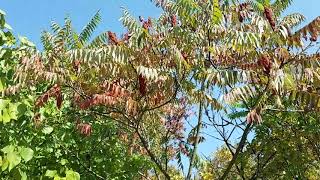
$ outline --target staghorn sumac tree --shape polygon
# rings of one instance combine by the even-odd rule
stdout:
[[[92,113],[86,114],[81,114],[76,110],[71,108],[73,101],[68,100],[68,94],[64,94],[65,87],[63,87],[58,83],[54,83],[43,81],[30,81],[29,77],[19,82],[14,80],[14,73],[20,72],[17,68],[22,64],[28,66],[25,70],[32,67],[34,72],[41,72],[42,69],[46,68],[41,58],[36,58],[33,64],[29,64],[27,56],[30,52],[36,51],[34,45],[25,38],[20,38],[18,42],[11,33],[10,26],[5,23],[4,18],[4,12],[0,11],[0,31],[1,36],[0,61],[0,89],[1,93],[0,100],[0,146],[1,150],[0,155],[0,164],[1,170],[0,175],[2,179],[23,179],[30,178],[35,179],[47,178],[76,180],[81,178],[94,179],[132,179],[142,177],[143,173],[151,167],[150,162],[142,155],[135,152],[130,154],[125,143],[121,141],[118,137],[121,132],[108,117],[100,117]],[[120,95],[119,89],[103,84],[103,88],[108,88],[111,93]],[[75,74],[80,73],[81,67],[80,63],[75,62],[72,67]],[[100,18],[97,13],[88,26],[94,26],[96,20]],[[86,39],[81,33],[77,47]],[[42,72],[48,78],[53,77],[51,72]],[[86,31],[91,28],[86,27]],[[104,171],[107,166],[108,171]]]
[[[156,171],[160,171],[167,179],[171,178],[167,172],[169,162],[175,155],[176,151],[180,152],[179,146],[171,142],[176,140],[183,144],[183,120],[187,111],[183,108],[175,107],[183,101],[178,101],[179,93],[179,83],[188,73],[177,72],[174,64],[180,61],[181,52],[177,49],[170,50],[163,44],[156,48],[156,42],[164,36],[160,34],[150,18],[140,23],[130,20],[129,14],[124,10],[124,24],[131,23],[134,28],[121,38],[111,31],[101,34],[91,42],[81,41],[82,34],[90,35],[96,23],[89,23],[90,28],[84,28],[85,33],[76,34],[72,29],[70,20],[66,19],[65,23],[61,28],[57,23],[52,23],[52,33],[44,32],[42,36],[44,51],[39,53],[33,49],[26,50],[16,73],[17,82],[39,86],[48,86],[47,90],[38,96],[34,104],[34,118],[40,124],[46,120],[43,116],[42,108],[46,108],[50,103],[50,98],[54,97],[59,110],[61,105],[61,117],[70,116],[70,112],[77,112],[74,118],[75,129],[84,136],[91,136],[95,134],[94,124],[102,123],[97,119],[113,120],[118,126],[118,130],[121,137],[126,137],[123,142],[128,145],[128,154],[140,154],[149,156],[155,165]],[[85,122],[87,115],[96,118],[98,122]],[[142,176],[147,176],[148,172],[140,172]],[[95,22],[99,13],[91,20]],[[156,133],[166,131],[165,135]],[[169,57],[170,62],[164,60]],[[180,127],[173,127],[179,123]],[[100,175],[96,177],[104,177]]]

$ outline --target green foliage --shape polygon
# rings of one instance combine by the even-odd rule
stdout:
[[[273,4],[271,5],[274,10],[276,16],[280,16],[280,14],[288,8],[293,2],[293,0],[275,0]]]
[[[34,152],[32,149],[23,147],[18,147],[11,145],[5,147],[1,150],[4,154],[3,158],[1,158],[2,160],[2,171],[4,171],[8,168],[9,173],[16,165],[20,164],[20,163],[22,159],[26,162],[27,162],[32,159]]]
[[[9,120],[16,120],[17,118],[17,113],[18,113],[17,109],[17,105],[14,103],[10,102],[10,100],[8,100],[0,99],[0,122],[7,123],[11,121]]]
[[[282,16],[282,12],[291,4],[292,0],[280,1],[260,0],[243,2],[210,0],[184,0],[164,1],[154,1],[164,11],[159,20],[139,17],[139,21],[125,9],[120,20],[128,32],[121,36],[109,31],[92,38],[94,32],[102,18],[98,11],[79,34],[74,30],[70,19],[66,17],[63,25],[51,22],[51,31],[43,32],[41,38],[44,50],[39,53],[33,43],[24,37],[19,37],[17,42],[5,20],[5,13],[0,10],[0,122],[0,143],[3,147],[0,157],[1,176],[7,178],[47,178],[72,180],[85,179],[183,179],[181,170],[188,168],[187,180],[191,180],[195,168],[201,179],[226,179],[293,178],[306,179],[318,176],[318,122],[320,75],[318,51],[311,51],[309,47],[318,47],[317,39],[319,35],[319,17],[297,31],[291,32],[306,19],[300,14]],[[203,161],[197,151],[198,144],[204,141],[205,127],[217,133],[224,144],[213,157]],[[190,110],[199,111],[197,124],[190,122]],[[189,166],[183,165],[183,158],[189,159]],[[176,162],[178,168],[172,167],[169,163]],[[192,130],[187,131],[189,124]]]
[[[56,179],[59,180],[80,180],[80,176],[79,173],[75,172],[71,170],[66,170],[65,175],[66,173],[65,177],[60,177],[57,172],[56,170],[47,170],[45,174],[46,177],[53,178],[56,180]]]
[[[216,23],[214,24],[219,24],[221,21],[222,17],[222,13],[219,6],[219,1],[217,0],[213,0],[212,3],[213,3],[212,8],[212,22]]]
[[[255,131],[256,135],[244,156],[255,156],[250,152],[255,152],[260,155],[255,159],[259,158],[259,161],[256,161],[255,166],[260,173],[256,174],[255,177],[264,177],[285,179],[293,177],[301,179],[307,179],[312,178],[308,175],[318,166],[317,157],[317,142],[313,141],[317,138],[317,113],[311,113],[305,114],[289,112],[275,113],[269,112],[264,118],[265,120],[261,126],[257,127]],[[263,168],[263,171],[262,171],[258,168]]]
[[[92,34],[97,27],[101,20],[101,16],[99,11],[98,11],[89,22],[84,28],[80,34],[78,40],[79,38],[79,40],[84,47],[85,43],[89,41],[89,39],[92,35]]]

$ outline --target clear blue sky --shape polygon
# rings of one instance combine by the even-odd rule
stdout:
[[[8,24],[13,28],[15,34],[25,36],[27,37],[39,47],[41,46],[40,41],[40,33],[44,30],[49,30],[51,21],[62,23],[64,19],[67,15],[71,17],[74,26],[79,32],[83,27],[98,10],[101,9],[102,22],[97,30],[99,33],[111,30],[119,33],[123,31],[121,23],[119,20],[122,12],[121,7],[128,8],[129,12],[137,17],[141,15],[145,17],[151,16],[152,17],[159,17],[161,10],[155,7],[151,1],[147,0],[0,0],[0,8],[6,12]]]
[[[121,24],[118,20],[121,15],[121,6],[128,8],[131,13],[136,16],[141,15],[145,16],[158,17],[161,11],[157,8],[148,0],[1,0],[0,9],[3,9],[7,14],[7,20],[13,28],[15,33],[27,37],[37,45],[40,45],[40,36],[41,31],[48,29],[52,20],[62,23],[65,16],[68,15],[70,16],[76,29],[80,30],[91,17],[100,9],[103,17],[103,21],[99,27],[98,32],[110,30],[117,32],[123,32]],[[295,0],[295,1],[288,11],[289,12],[299,12],[304,14],[309,21],[319,15],[320,0]]]
[[[65,16],[68,15],[70,16],[76,29],[79,31],[100,8],[103,20],[97,31],[102,32],[109,30],[117,32],[123,32],[121,24],[118,20],[121,15],[121,6],[126,7],[133,15],[137,16],[141,15],[145,17],[151,16],[155,18],[159,16],[161,11],[157,8],[148,0],[1,0],[0,9],[4,10],[7,14],[7,20],[14,30],[15,33],[27,37],[39,47],[41,47],[40,42],[40,33],[44,30],[49,29],[52,20],[62,23]],[[304,14],[306,17],[308,22],[320,15],[319,6],[320,8],[320,0],[295,0],[295,1],[286,13],[298,12]],[[217,148],[217,141],[209,138],[206,142],[200,145],[200,153],[208,155]]]

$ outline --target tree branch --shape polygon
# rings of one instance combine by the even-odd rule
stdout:
[[[242,136],[238,146],[235,153],[234,154],[234,155],[231,160],[223,175],[219,178],[219,180],[223,180],[226,179],[232,167],[235,163],[238,157],[244,146],[248,135],[250,131],[252,126],[250,125],[252,124],[248,124],[245,129]]]
[[[195,141],[193,147],[194,147],[192,152],[190,161],[189,166],[189,167],[186,179],[189,180],[191,179],[191,175],[193,166],[194,166],[195,156],[197,152],[197,148],[199,143],[199,137],[200,131],[202,124],[202,116],[203,102],[204,101],[200,100],[199,107],[198,122],[196,127],[195,138],[196,136]],[[201,89],[203,92],[204,88],[204,82],[202,82]]]
[[[138,136],[144,148],[147,152],[152,161],[156,164],[156,165],[166,178],[168,180],[170,180],[170,176],[169,175],[164,169],[161,164],[157,159],[156,157],[151,151],[148,146],[148,144],[146,140],[144,138],[140,133],[138,128],[135,129]]]

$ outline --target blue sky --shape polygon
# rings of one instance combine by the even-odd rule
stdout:
[[[125,7],[136,17],[140,15],[146,17],[150,16],[155,18],[159,16],[161,11],[157,8],[148,0],[49,0],[1,0],[0,9],[4,10],[7,14],[7,21],[12,27],[16,35],[26,36],[39,47],[41,47],[40,42],[40,33],[44,30],[48,30],[50,26],[50,21],[54,20],[55,21],[61,23],[66,15],[70,16],[74,26],[79,32],[82,28],[97,11],[101,9],[102,18],[102,22],[96,32],[104,32],[110,30],[119,33],[123,31],[119,18],[121,17],[121,11],[120,7]],[[308,22],[320,15],[319,6],[320,8],[320,0],[295,0],[291,7],[285,13],[299,12],[306,16]],[[200,145],[200,153],[208,155],[217,148],[217,141],[213,139],[207,139],[208,141]]]
[[[151,1],[147,0],[49,0],[0,0],[0,8],[6,12],[8,24],[13,28],[15,34],[27,37],[39,47],[40,47],[40,33],[44,30],[49,30],[51,21],[62,23],[64,19],[67,15],[71,17],[74,26],[79,32],[83,27],[99,9],[101,12],[102,18],[102,22],[96,32],[104,32],[109,30],[117,32],[123,32],[121,24],[119,21],[122,12],[121,7],[128,8],[129,12],[137,17],[141,15],[145,17],[151,16],[152,17],[158,17],[160,14],[160,9],[156,8]]]
[[[7,14],[7,20],[14,30],[15,34],[25,36],[27,37],[39,47],[40,43],[40,33],[44,30],[49,29],[50,23],[53,20],[62,23],[65,16],[68,15],[70,16],[76,29],[79,31],[100,8],[103,17],[103,21],[96,32],[103,32],[109,30],[117,32],[122,32],[123,30],[119,19],[121,15],[121,11],[120,7],[126,7],[133,15],[137,16],[141,15],[147,17],[149,16],[154,17],[158,17],[161,11],[157,8],[148,0],[49,0],[1,0],[0,9],[3,9]],[[298,12],[303,13],[307,18],[307,22],[320,15],[317,10],[320,5],[320,0],[296,0],[287,12]]]

